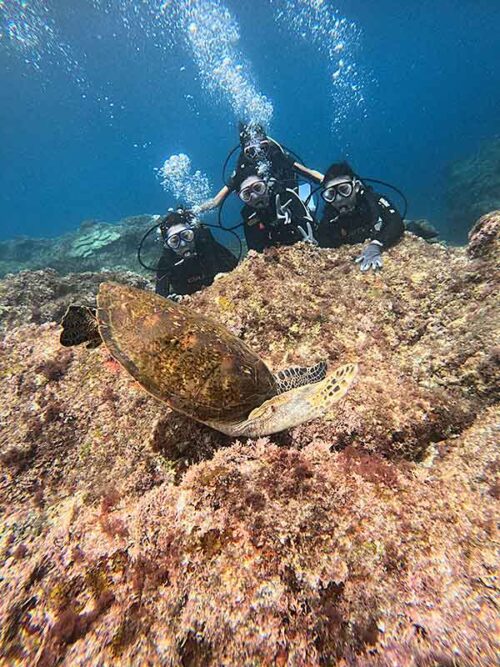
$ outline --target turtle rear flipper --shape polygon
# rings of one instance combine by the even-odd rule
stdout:
[[[102,339],[99,333],[96,316],[96,310],[88,307],[71,305],[68,308],[62,320],[61,324],[63,328],[60,337],[60,341],[62,345],[68,347],[78,345],[87,342],[86,348],[91,349],[97,347],[102,343]]]
[[[298,387],[319,382],[325,378],[326,374],[327,365],[325,361],[321,361],[311,367],[292,366],[285,369],[281,370],[274,375],[277,387],[277,393],[281,394]]]
[[[217,424],[216,428],[229,435],[255,437],[267,435],[288,429],[321,416],[329,410],[331,406],[345,395],[357,374],[358,368],[357,364],[348,364],[339,368],[320,382],[299,387],[273,397],[251,412],[248,418],[239,424],[225,425]]]

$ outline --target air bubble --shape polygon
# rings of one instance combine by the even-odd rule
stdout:
[[[207,176],[198,170],[192,173],[191,160],[186,154],[181,153],[169,157],[158,171],[158,175],[165,190],[169,191],[175,198],[192,207],[198,206],[209,198],[210,194],[210,184]]]
[[[365,79],[362,75],[356,62],[355,55],[359,45],[361,33],[356,24],[343,18],[327,3],[320,0],[269,0],[273,6],[276,22],[286,30],[291,30],[298,36],[316,46],[321,56],[326,58],[332,81],[331,96],[334,110],[333,125],[338,126],[348,118],[353,108],[364,107],[364,97],[363,92]],[[363,116],[367,115],[363,108]]]

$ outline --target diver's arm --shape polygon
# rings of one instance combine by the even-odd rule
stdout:
[[[230,193],[231,191],[229,187],[225,185],[212,199],[208,200],[197,207],[192,208],[197,213],[201,213],[214,208],[220,206],[225,199]]]
[[[300,173],[308,178],[313,180],[318,183],[321,183],[324,177],[323,174],[316,170],[310,169],[303,165],[297,162],[293,162],[293,168]]]
[[[384,197],[380,197],[378,202],[379,218],[382,223],[379,231],[374,234],[372,240],[381,243],[385,249],[392,245],[402,237],[404,230],[404,224],[400,214],[396,208]]]

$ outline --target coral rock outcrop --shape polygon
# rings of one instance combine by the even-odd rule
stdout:
[[[60,321],[68,306],[76,301],[84,305],[93,305],[100,284],[104,279],[146,289],[152,288],[152,282],[135,273],[120,271],[69,274],[62,276],[52,268],[38,271],[22,271],[16,274],[10,274],[0,281],[0,331],[31,323],[38,324]]]
[[[484,142],[477,152],[469,157],[454,162],[450,167],[448,177],[448,190],[447,194],[449,219],[451,223],[448,236],[459,242],[463,242],[466,237],[466,232],[479,217],[489,212],[500,208],[500,136]]]

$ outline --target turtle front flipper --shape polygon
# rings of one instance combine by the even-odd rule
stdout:
[[[272,434],[293,427],[321,416],[328,411],[331,406],[345,395],[357,374],[358,368],[357,364],[348,364],[339,368],[320,382],[299,387],[278,395],[266,401],[260,406],[252,411],[245,421],[220,430],[230,435],[255,437]]]
[[[274,375],[277,387],[277,393],[281,394],[298,387],[319,382],[325,378],[326,374],[327,365],[325,361],[322,361],[310,367],[292,366],[281,370]]]
[[[72,305],[68,307],[61,323],[62,327],[60,338],[61,345],[68,347],[77,345],[86,342],[89,349],[97,347],[102,343],[102,339],[99,333],[96,315],[96,310],[88,307]]]

